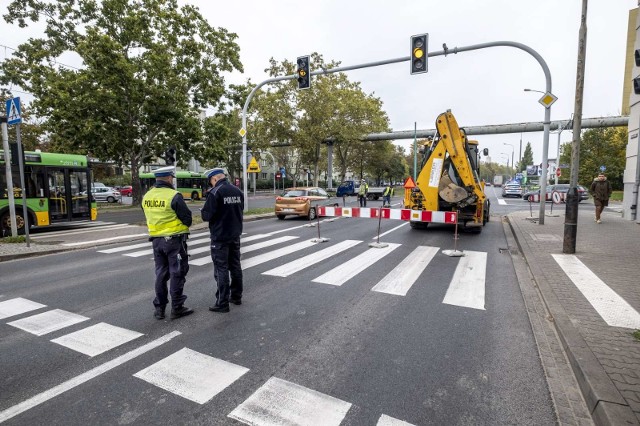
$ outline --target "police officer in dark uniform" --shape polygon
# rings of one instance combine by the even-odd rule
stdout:
[[[194,310],[183,306],[187,296],[183,294],[183,290],[189,268],[186,242],[189,234],[189,227],[192,223],[192,215],[181,194],[174,189],[173,182],[175,175],[175,166],[161,168],[154,171],[156,179],[155,185],[145,195],[141,204],[145,214],[150,238],[153,248],[156,275],[155,286],[156,297],[153,302],[155,307],[154,317],[159,320],[165,319],[165,310],[168,300],[167,281],[170,280],[170,291],[172,307],[171,320],[192,314]]]
[[[211,242],[211,252],[214,268],[214,277],[217,283],[216,300],[215,305],[209,308],[210,311],[222,313],[229,312],[229,302],[240,306],[243,289],[243,277],[240,259],[240,240],[243,224],[244,195],[237,187],[229,183],[222,168],[215,168],[204,172],[212,188],[208,193],[204,206],[201,211],[202,219],[209,223]]]

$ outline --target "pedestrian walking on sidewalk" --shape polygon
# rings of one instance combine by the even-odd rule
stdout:
[[[187,247],[187,241],[192,220],[192,214],[180,193],[173,188],[173,181],[175,174],[175,166],[156,169],[154,173],[156,180],[155,184],[145,195],[142,202],[142,206],[146,219],[150,240],[152,242],[156,276],[155,285],[156,296],[153,302],[155,309],[154,317],[159,320],[164,319],[168,297],[170,293],[172,307],[171,318],[175,319],[192,314],[194,310],[184,306],[184,302],[187,298],[183,291],[187,273],[189,269]],[[167,288],[167,281],[170,281],[169,292]]]
[[[360,207],[366,207],[366,204],[368,192],[369,187],[364,178],[363,180],[362,178],[361,183],[358,191],[358,195],[359,203]]]
[[[596,223],[601,223],[601,214],[604,209],[607,205],[612,192],[612,188],[610,182],[608,181],[603,173],[600,173],[597,178],[595,178],[590,187],[589,193],[593,196],[594,200],[595,210],[595,219]]]
[[[201,213],[202,219],[209,223],[211,243],[211,253],[214,269],[214,275],[217,285],[215,305],[209,308],[210,311],[221,313],[229,312],[229,302],[241,306],[243,290],[243,276],[240,259],[240,237],[242,233],[243,225],[244,195],[240,189],[229,183],[222,168],[215,168],[204,172],[211,186]]]

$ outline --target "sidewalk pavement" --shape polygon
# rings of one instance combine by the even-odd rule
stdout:
[[[83,249],[95,247],[90,245],[78,246],[66,246],[59,244],[49,244],[32,241],[29,248],[25,243],[0,243],[0,262],[36,256],[56,253],[66,251]],[[249,215],[244,217],[244,222],[271,218],[275,218],[274,213],[266,213],[264,214]],[[190,228],[191,232],[206,229],[208,225],[207,223],[200,223]],[[130,240],[141,238],[132,236]],[[95,227],[96,231],[99,231],[99,227]],[[140,233],[138,231],[134,231],[136,235]],[[126,241],[119,241],[120,244]],[[77,228],[80,230],[83,228]]]
[[[634,328],[617,327],[609,325],[576,286],[552,255],[562,255],[563,245],[565,213],[563,208],[554,210],[554,217],[546,216],[544,226],[537,223],[538,215],[530,219],[530,212],[524,211],[510,213],[507,218],[520,250],[550,314],[549,320],[553,323],[572,368],[595,424],[610,424],[615,425],[640,424],[640,342],[633,337]],[[594,222],[594,211],[580,211],[578,220],[575,257],[634,309],[640,313],[640,225],[625,219],[613,209],[607,209],[602,215],[602,224]],[[605,316],[620,315],[624,308],[621,304],[613,307]],[[611,301],[601,291],[597,293],[603,303]]]

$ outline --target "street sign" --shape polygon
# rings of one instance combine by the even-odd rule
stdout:
[[[550,107],[557,99],[557,97],[551,93],[550,92],[546,92],[539,100],[538,102],[547,108],[551,108]]]
[[[402,186],[406,189],[411,189],[416,187],[416,185],[412,177],[408,177],[405,181],[404,185]]]
[[[603,172],[606,170],[606,166],[602,165],[600,167],[600,171]]]
[[[282,177],[280,172],[276,172],[275,177],[276,179],[280,179]]]
[[[557,177],[561,177],[561,170],[562,169],[558,168],[556,170],[556,175]]]
[[[552,199],[554,204],[558,204],[562,202],[562,196],[559,192],[555,191],[553,191],[552,194]]]
[[[17,124],[21,123],[20,98],[19,97],[15,97],[17,98],[10,99],[6,101],[6,105],[7,123],[9,125]]]
[[[285,167],[281,167],[280,170],[280,171],[282,178],[286,178],[286,172]]]
[[[252,157],[249,165],[247,171],[250,173],[257,173],[261,171],[260,167],[258,163],[255,158],[256,157]]]
[[[247,132],[246,131],[244,128],[241,128],[238,133],[239,133],[241,137],[244,137]]]

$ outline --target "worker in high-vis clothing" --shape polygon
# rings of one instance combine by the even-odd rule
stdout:
[[[148,227],[149,239],[152,243],[155,266],[155,290],[156,296],[153,302],[155,309],[154,317],[159,320],[164,319],[169,293],[171,296],[171,320],[192,314],[193,310],[183,305],[188,296],[183,294],[184,285],[189,268],[187,248],[187,241],[192,220],[192,214],[181,194],[173,187],[173,180],[175,176],[175,167],[171,166],[157,169],[153,172],[156,179],[154,186],[145,194],[142,204]],[[169,292],[166,286],[169,280]]]
[[[358,192],[358,196],[359,202],[360,207],[366,207],[366,204],[368,192],[368,184],[367,184],[365,179],[362,179],[361,182]]]
[[[383,202],[382,206],[384,207],[386,206],[390,207],[391,205],[391,197],[393,196],[394,192],[394,188],[390,185],[386,185],[383,192]]]

